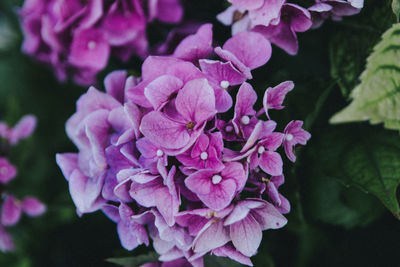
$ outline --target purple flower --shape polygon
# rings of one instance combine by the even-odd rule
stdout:
[[[239,163],[227,163],[222,171],[208,170],[207,169],[199,171],[190,175],[185,181],[186,186],[197,195],[202,202],[208,207],[217,211],[226,208],[230,203],[234,197],[236,192],[241,190],[246,182],[245,172],[242,165]]]
[[[282,103],[287,92],[293,89],[293,84],[288,81],[265,91],[263,102],[247,81],[251,76],[251,71],[267,62],[270,55],[270,43],[258,33],[250,32],[237,34],[222,46],[214,49],[216,53],[211,59],[212,43],[211,25],[205,24],[195,34],[186,37],[171,56],[150,56],[142,63],[142,77],[128,77],[125,71],[117,71],[109,74],[104,81],[106,92],[101,92],[92,87],[77,101],[77,111],[66,123],[67,134],[78,148],[78,153],[57,154],[56,160],[68,182],[71,196],[79,215],[101,209],[116,224],[122,247],[131,250],[142,244],[147,245],[151,242],[163,266],[187,265],[203,267],[203,256],[209,253],[230,258],[247,265],[252,265],[249,257],[255,254],[260,243],[263,230],[282,228],[287,221],[281,214],[289,211],[289,203],[277,190],[283,182],[283,165],[279,147],[287,143],[289,131],[282,133],[276,131],[277,123],[269,118],[268,109],[283,109]],[[235,101],[230,95],[238,90]],[[228,113],[233,104],[235,108],[232,114]],[[254,106],[263,107],[255,111]],[[159,262],[148,264],[158,266]]]
[[[261,242],[263,230],[272,229],[277,229],[283,227],[287,222],[286,218],[283,217],[280,212],[275,209],[273,205],[265,201],[257,199],[248,199],[242,201],[237,204],[230,215],[224,220],[224,226],[229,226],[230,237],[235,248],[244,255],[250,257],[257,253],[257,249]]]
[[[274,109],[279,110],[285,108],[282,105],[283,102],[287,93],[294,89],[294,83],[291,81],[286,81],[272,88],[267,88],[266,92],[265,92],[263,100],[263,104],[264,110],[268,118],[270,119],[270,117],[268,111],[270,109]]]
[[[10,227],[16,225],[19,221],[23,213],[25,213],[29,216],[34,217],[42,215],[46,210],[46,206],[36,198],[31,196],[23,198],[22,201],[18,199],[8,192],[7,184],[17,176],[17,168],[5,157],[0,157],[0,182],[2,186],[0,193],[0,251],[4,252],[13,251],[14,249],[14,245],[12,237],[7,233],[4,227]],[[36,118],[32,115],[26,115],[20,119],[20,120],[15,126],[11,128],[4,122],[0,122],[0,154],[7,156],[9,150],[12,146],[17,144],[19,141],[28,137],[32,134],[36,126]]]
[[[37,121],[36,117],[32,115],[24,115],[18,122],[14,127],[10,128],[4,122],[0,122],[0,137],[6,140],[12,145],[16,145],[20,140],[28,138],[33,132],[34,131],[36,127]]]
[[[285,136],[284,138],[283,145],[287,156],[293,163],[296,159],[296,156],[294,155],[293,148],[298,144],[300,144],[305,145],[310,138],[311,136],[308,132],[302,129],[303,122],[301,121],[292,121],[285,127],[284,132]]]
[[[180,150],[193,144],[201,133],[204,127],[206,122],[214,116],[216,112],[215,107],[215,97],[214,92],[205,79],[197,79],[189,82],[178,92],[175,102],[175,107],[171,107],[172,111],[168,114],[157,111],[153,111],[143,117],[140,129],[144,136],[156,144],[170,150]]]
[[[232,25],[232,33],[233,35],[239,32],[250,30],[257,25],[263,25],[267,26],[271,24],[276,24],[276,20],[280,21],[279,20],[280,13],[282,7],[285,2],[284,0],[227,0],[233,5],[216,17],[224,24],[227,25]]]
[[[183,10],[179,0],[148,0],[144,1],[130,0],[119,1],[115,0],[110,1],[94,0],[83,2],[75,0],[66,1],[58,0],[25,0],[23,7],[19,11],[21,24],[24,35],[24,41],[22,47],[23,52],[48,65],[52,66],[57,77],[61,81],[65,81],[70,74],[77,83],[84,85],[94,84],[97,73],[105,68],[111,54],[115,54],[119,58],[126,61],[134,54],[143,57],[147,55],[149,50],[146,34],[147,23],[155,19],[167,23],[176,23],[180,21],[183,15]]]
[[[13,179],[14,179],[17,174],[17,169],[9,162],[7,158],[1,157],[0,158],[0,181],[2,184],[6,184]]]
[[[279,21],[276,25],[262,26],[264,25],[256,26],[253,30],[260,33],[269,40],[276,45],[285,50],[288,54],[293,55],[297,54],[298,50],[298,43],[297,39],[296,32],[304,32],[308,30],[312,25],[311,16],[308,10],[294,4],[284,4],[282,7],[281,13]]]
[[[212,133],[209,135],[202,134],[198,139],[191,149],[184,153],[176,156],[176,157],[186,168],[198,170],[205,169],[210,169],[218,171],[223,170],[224,166],[221,160],[221,156],[223,147],[223,142],[222,135],[218,132],[216,133]]]
[[[253,32],[243,32],[234,36],[226,41],[222,48],[220,47],[215,48],[215,53],[223,59],[230,62],[249,79],[252,79],[251,69],[252,70],[266,64],[270,59],[272,50],[269,41],[264,38],[260,34]]]
[[[331,17],[332,19],[337,21],[342,19],[343,16],[349,16],[353,15],[358,14],[363,7],[364,3],[364,0],[347,0],[349,1],[341,0],[316,0],[316,3],[312,6],[308,8],[311,14],[313,23],[312,27],[317,28],[321,26],[325,20]]]

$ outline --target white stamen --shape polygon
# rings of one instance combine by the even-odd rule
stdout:
[[[248,125],[250,122],[250,118],[247,116],[243,116],[241,119],[241,123],[245,125]]]
[[[224,80],[220,82],[220,85],[223,89],[227,89],[230,85],[230,83],[228,81]]]
[[[201,159],[203,160],[207,160],[208,156],[208,153],[206,152],[202,152],[200,156]]]
[[[232,132],[233,131],[233,127],[231,125],[227,125],[229,126],[226,126],[225,131],[228,132]]]
[[[286,139],[287,141],[291,141],[293,139],[293,135],[289,133],[289,134],[286,135]]]
[[[0,167],[0,173],[1,175],[5,175],[7,172],[7,168],[6,167],[2,167],[1,169]]]
[[[265,151],[265,148],[262,146],[261,145],[258,149],[258,153],[261,154]]]
[[[156,153],[156,154],[158,157],[162,157],[164,153],[163,152],[162,150],[158,149]]]
[[[88,42],[88,48],[91,50],[95,49],[97,44],[96,43],[95,41],[92,41]]]
[[[219,184],[221,182],[222,178],[220,175],[214,175],[212,178],[212,183],[215,184]]]

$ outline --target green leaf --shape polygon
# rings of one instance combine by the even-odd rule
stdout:
[[[374,51],[367,60],[366,70],[362,74],[360,78],[361,82],[353,91],[351,97],[353,101],[350,105],[332,117],[330,123],[339,123],[361,121],[369,120],[372,124],[383,123],[386,128],[400,130],[400,24],[395,24],[386,32],[382,35],[382,41],[374,47]]]
[[[223,257],[219,257],[210,255],[206,255],[204,258],[204,265],[208,267],[239,267],[246,266],[239,263],[228,258]]]
[[[357,196],[352,192],[339,187],[335,180],[339,181],[347,186],[355,186],[376,197],[400,220],[400,208],[396,193],[398,187],[400,183],[400,138],[396,133],[387,131],[378,127],[357,126],[340,126],[332,128],[320,135],[320,139],[312,140],[309,151],[309,161],[319,162],[310,173],[317,173],[320,177],[310,178],[311,183],[316,183],[308,188],[314,196],[309,196],[314,202],[310,212],[320,212],[317,216],[321,220],[350,227],[363,220],[373,220],[367,217],[376,211],[376,205],[370,200],[361,196]],[[334,209],[329,207],[334,204]],[[342,203],[334,203],[338,200]],[[312,187],[319,191],[315,192]]]
[[[398,22],[399,22],[400,16],[400,0],[392,0],[392,7],[393,11],[396,16]]]
[[[138,267],[144,264],[149,262],[153,262],[157,261],[158,257],[158,254],[154,252],[150,252],[150,253],[137,256],[133,257],[113,258],[110,258],[105,261],[116,264],[127,267]]]

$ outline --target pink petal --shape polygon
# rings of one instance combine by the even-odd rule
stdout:
[[[173,55],[178,58],[188,61],[195,61],[202,58],[206,58],[213,50],[212,43],[212,24],[203,24],[198,30],[195,34],[189,36],[182,40],[175,50]]]
[[[190,142],[190,136],[186,127],[184,124],[173,121],[164,116],[161,112],[153,111],[144,116],[140,126],[140,130],[143,134],[147,138],[156,145],[170,149],[179,149],[183,147]]]
[[[25,115],[25,116],[21,118],[19,122],[10,130],[9,135],[9,140],[11,144],[16,144],[19,140],[24,139],[28,137],[32,134],[35,129],[37,124],[37,120],[35,116],[31,115]]]
[[[1,224],[5,226],[12,226],[16,224],[19,220],[21,216],[22,212],[21,202],[12,196],[7,196],[3,203],[3,204],[1,208]]]
[[[222,221],[214,220],[210,220],[203,228],[196,237],[193,242],[193,251],[197,253],[206,252],[221,246],[225,244],[230,241],[229,233],[227,228],[223,226]]]
[[[264,1],[263,5],[259,8],[255,10],[251,10],[249,13],[249,16],[254,26],[257,25],[262,25],[267,26],[272,22],[280,17],[281,10],[283,5],[285,2],[285,0],[264,0]]]
[[[118,70],[112,72],[105,77],[104,82],[106,92],[120,102],[123,103],[124,99],[124,95],[125,85],[127,77],[127,72],[123,70]]]
[[[260,34],[253,32],[242,32],[235,35],[226,41],[223,47],[223,49],[231,52],[244,64],[251,69],[254,69],[262,66],[268,62],[271,56],[272,50],[271,46],[269,41]]]
[[[95,70],[101,70],[105,68],[107,64],[110,53],[110,46],[106,39],[104,35],[100,30],[91,29],[79,30],[76,34],[75,34],[71,44],[71,52],[68,59],[70,63],[78,67],[89,68]]]
[[[171,95],[183,87],[183,82],[179,79],[173,76],[168,75],[164,75],[157,78],[147,85],[144,90],[144,94],[155,110],[160,110],[170,99]]]
[[[46,206],[40,201],[36,198],[32,197],[25,197],[22,202],[22,208],[24,212],[30,216],[34,217],[42,215],[46,210]]]
[[[256,254],[258,248],[261,243],[262,237],[262,230],[258,222],[254,218],[253,216],[249,215],[244,219],[231,225],[230,228],[230,235],[232,242],[236,249],[244,255],[250,257]]]
[[[215,115],[216,111],[215,106],[215,98],[214,91],[208,83],[206,79],[197,79],[188,82],[179,92],[177,96],[175,104],[178,111],[188,122],[193,122],[198,124],[202,124],[202,123],[210,118]]]
[[[17,169],[9,162],[7,158],[0,157],[0,183],[5,184],[7,183],[16,177],[17,173]]]
[[[270,151],[265,151],[261,156],[259,165],[263,171],[273,176],[281,175],[282,174],[283,164],[282,159],[279,153]]]

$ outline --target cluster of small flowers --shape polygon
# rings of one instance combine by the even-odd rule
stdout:
[[[1,204],[0,231],[0,251],[6,252],[14,249],[14,244],[12,238],[6,231],[4,227],[13,226],[17,224],[23,212],[28,215],[35,217],[40,215],[45,212],[46,206],[34,197],[25,197],[21,200],[19,200],[14,196],[5,191],[5,185],[15,178],[17,174],[17,170],[4,155],[5,155],[10,146],[16,145],[21,139],[24,139],[30,136],[34,130],[36,125],[36,118],[31,115],[27,115],[20,120],[15,127],[10,128],[4,123],[0,121],[0,188]]]
[[[288,3],[284,0],[228,0],[232,5],[217,16],[218,20],[227,25],[232,25],[232,33],[233,35],[243,31],[252,31],[259,32],[271,42],[284,50],[289,54],[294,55],[298,53],[298,42],[296,32],[304,32],[312,28],[319,28],[326,19],[331,18],[334,20],[340,20],[344,16],[354,15],[360,12],[364,4],[364,0],[315,0],[315,4],[307,9],[292,3]]]
[[[295,85],[289,80],[266,90],[260,111],[254,109],[258,96],[247,80],[252,79],[252,70],[265,64],[271,56],[271,45],[261,34],[253,32],[241,32],[227,40],[223,46],[214,48],[212,44],[212,25],[204,24],[196,33],[185,38],[170,56],[150,56],[143,62],[141,78],[127,77],[126,71],[115,71],[109,74],[104,81],[106,94],[92,87],[77,102],[77,112],[67,121],[66,130],[69,137],[79,149],[78,153],[58,154],[56,160],[68,182],[71,195],[79,214],[101,210],[117,224],[117,230],[123,247],[131,250],[142,244],[149,245],[150,238],[164,266],[203,266],[203,256],[208,253],[223,257],[229,257],[244,264],[251,265],[250,257],[255,255],[261,242],[263,230],[281,228],[288,222],[282,214],[290,211],[289,202],[277,190],[284,182],[283,161],[277,149],[282,146],[288,158],[294,162],[296,158],[293,149],[298,144],[305,145],[311,134],[302,129],[302,121],[291,121],[282,132],[275,131],[277,123],[270,119],[269,111],[282,109],[285,96]],[[233,112],[229,112],[234,102],[231,95],[237,92]],[[209,59],[216,54],[220,59]]]
[[[90,0],[86,1],[76,0],[25,0],[23,7],[19,10],[22,28],[24,33],[23,52],[32,56],[40,61],[51,65],[59,80],[64,81],[70,74],[76,82],[83,85],[93,84],[97,73],[106,67],[110,54],[113,53],[122,60],[127,60],[134,54],[145,58],[148,52],[148,44],[146,36],[146,29],[147,23],[155,19],[167,23],[175,23],[181,21],[183,10],[178,0]]]

